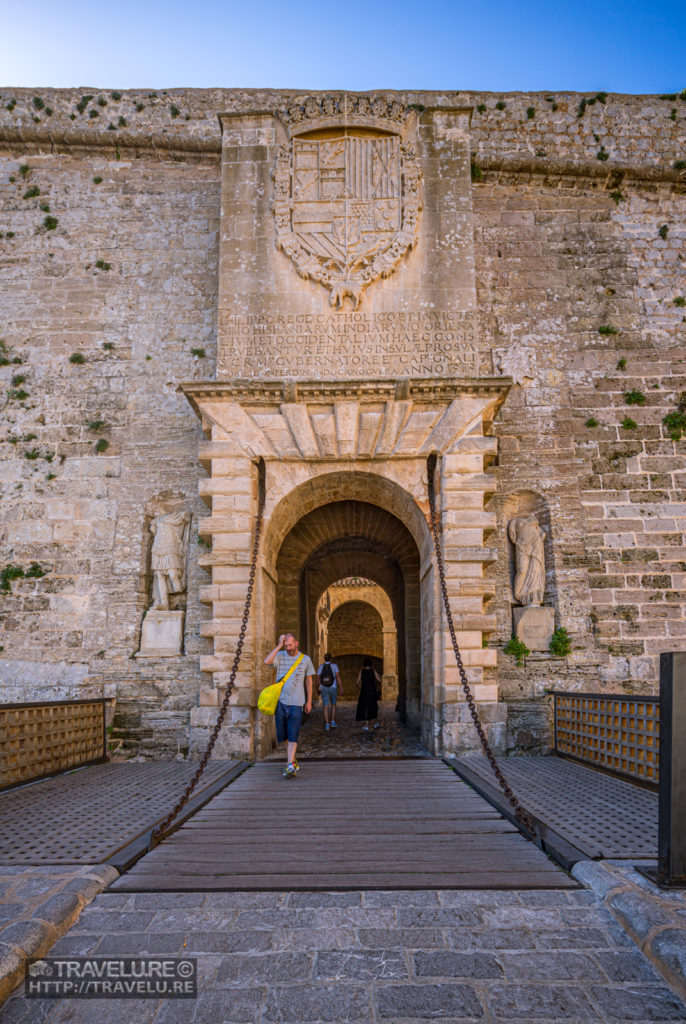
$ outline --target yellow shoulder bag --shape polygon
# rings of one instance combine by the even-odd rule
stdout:
[[[290,667],[285,675],[276,682],[264,688],[260,693],[258,699],[258,710],[268,715],[274,715],[282,688],[303,660],[304,654],[300,653],[297,659]]]

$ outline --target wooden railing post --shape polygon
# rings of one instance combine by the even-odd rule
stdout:
[[[686,652],[661,653],[660,660],[660,730],[659,753],[660,760],[659,795],[658,859],[657,881],[666,885],[686,885]]]

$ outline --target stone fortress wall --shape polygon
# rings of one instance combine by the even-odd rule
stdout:
[[[39,565],[46,575],[3,580],[0,682],[3,701],[110,695],[139,726],[143,752],[174,753],[188,749],[188,717],[206,683],[199,659],[213,650],[201,627],[210,614],[199,599],[200,588],[210,582],[197,525],[208,512],[198,496],[200,425],[177,384],[212,379],[216,362],[221,140],[216,114],[250,104],[257,110],[281,109],[299,94],[232,90],[0,90],[0,306],[2,310],[1,567]],[[686,394],[685,150],[686,99],[585,94],[406,93],[399,98],[420,117],[430,105],[473,106],[471,129],[473,227],[481,375],[510,376],[515,382],[493,425],[500,453],[492,465],[497,557],[491,568],[497,628],[485,638],[497,652],[500,696],[512,703],[514,727],[521,718],[538,744],[543,732],[539,701],[547,687],[655,692],[659,651],[686,649],[685,440],[673,441],[662,422]],[[566,660],[535,652],[521,668],[501,650],[511,631],[509,592],[511,560],[505,525],[522,510],[548,523],[547,594],[574,645]],[[135,659],[150,587],[150,521],[173,501],[192,511],[184,652],[178,659]],[[235,494],[236,516],[247,510],[248,495]]]

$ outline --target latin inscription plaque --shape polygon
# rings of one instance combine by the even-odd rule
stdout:
[[[458,376],[473,377],[491,370],[482,364],[474,313],[443,311],[403,311],[375,312],[356,310],[328,313],[263,314],[236,316],[224,311],[219,312],[223,359],[218,367],[219,376],[285,376],[321,378],[359,376]]]

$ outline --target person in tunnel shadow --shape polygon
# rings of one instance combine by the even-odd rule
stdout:
[[[365,658],[361,669],[356,680],[356,684],[360,689],[356,712],[356,721],[363,721],[362,731],[369,731],[370,725],[374,729],[379,728],[378,715],[378,701],[380,694],[379,689],[381,682],[381,678],[374,668],[370,658]]]

